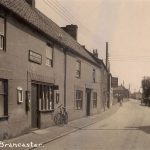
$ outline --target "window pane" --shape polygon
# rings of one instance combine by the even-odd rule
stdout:
[[[0,81],[0,93],[3,94],[4,94],[4,85],[3,81]]]
[[[46,48],[46,57],[52,60],[52,47],[48,46]]]
[[[4,95],[0,95],[0,116],[4,116]]]
[[[76,63],[76,70],[80,70],[80,62],[78,60]]]
[[[4,35],[4,18],[0,17],[0,34]]]

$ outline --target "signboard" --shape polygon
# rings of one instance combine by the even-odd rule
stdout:
[[[113,88],[118,87],[118,78],[116,77],[112,77],[111,82],[111,87]]]

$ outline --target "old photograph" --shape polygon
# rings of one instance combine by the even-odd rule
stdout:
[[[0,150],[101,150],[150,150],[150,57],[150,0],[0,0]]]

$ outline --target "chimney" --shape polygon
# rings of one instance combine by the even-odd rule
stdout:
[[[35,8],[35,0],[24,0],[33,8]]]
[[[76,40],[77,40],[77,34],[78,26],[76,25],[70,24],[72,25],[67,25],[66,27],[62,27],[63,30],[69,34]]]
[[[82,45],[81,44],[82,48],[86,49],[85,45]]]
[[[97,49],[94,49],[93,51],[93,55],[98,58],[98,54]]]

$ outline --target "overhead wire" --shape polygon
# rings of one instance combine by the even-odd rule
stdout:
[[[84,34],[86,33],[86,34],[88,33],[89,35],[93,35],[92,39],[94,36],[95,38],[94,37],[93,42],[97,44],[98,46],[100,43],[100,41],[96,39],[98,39],[98,34],[96,38],[94,33],[93,33],[76,18],[65,8],[59,3],[56,5],[56,1],[54,6],[54,2],[53,4],[52,1],[46,0],[44,0],[44,3],[49,7],[53,9],[56,13],[64,18],[67,23],[71,24],[75,22],[78,22],[79,25],[82,26],[81,34],[80,35],[82,34],[82,36],[86,37],[88,36]],[[86,30],[86,32],[84,33],[82,32],[84,31]]]

